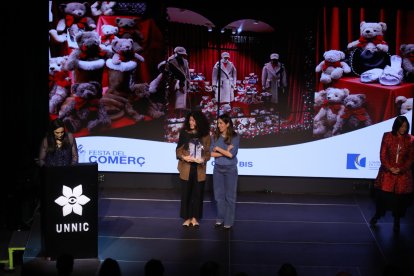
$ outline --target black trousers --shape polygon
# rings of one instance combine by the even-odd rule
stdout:
[[[205,181],[199,182],[197,180],[197,165],[195,164],[191,166],[190,173],[188,181],[180,179],[181,185],[181,200],[180,217],[184,219],[195,218],[197,219],[202,218],[203,208],[203,201],[204,193]]]
[[[386,211],[391,211],[393,216],[397,218],[404,217],[407,209],[412,203],[412,194],[397,194],[383,191],[379,189],[375,189],[375,194],[376,212],[375,216],[379,218],[385,215]]]

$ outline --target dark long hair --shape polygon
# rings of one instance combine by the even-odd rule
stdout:
[[[61,119],[58,118],[50,122],[49,129],[46,135],[47,139],[47,143],[48,147],[47,151],[50,152],[54,152],[56,149],[56,141],[54,133],[55,130],[63,127],[65,130],[65,132],[62,139],[62,148],[71,147],[70,143],[69,138],[66,132],[65,124],[64,123]]]
[[[228,128],[227,129],[226,136],[224,140],[225,143],[229,145],[231,142],[233,137],[237,136],[237,132],[235,132],[232,120],[228,114],[226,112],[218,117],[218,119],[221,119],[225,124],[229,124]],[[217,141],[221,134],[219,129],[217,126],[215,133],[215,140]],[[218,125],[218,121],[217,119],[217,123]]]
[[[201,138],[210,135],[210,126],[208,120],[204,114],[200,111],[196,110],[198,111],[192,111],[187,114],[182,128],[179,135],[179,140],[176,148],[178,148],[184,145],[184,149],[188,149],[188,143],[190,139],[195,138]],[[196,131],[194,134],[190,133],[191,129],[189,123],[190,117],[193,117],[196,123]]]
[[[196,123],[196,130],[197,132],[195,137],[200,138],[210,134],[210,128],[208,120],[204,114],[203,112],[196,110],[198,111],[192,111],[187,114],[184,122],[183,129],[187,131],[191,130],[189,122],[191,116],[192,117],[193,117]]]
[[[404,134],[408,134],[409,128],[410,130],[410,125],[408,119],[404,116],[399,115],[395,120],[392,127],[392,134],[396,136],[399,129],[403,124],[404,122],[407,123],[407,128]]]

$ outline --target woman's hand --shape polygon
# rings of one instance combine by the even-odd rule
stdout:
[[[397,167],[394,167],[390,168],[391,173],[395,174],[399,174],[400,173],[400,169]]]
[[[201,158],[199,159],[194,158],[193,161],[194,162],[199,163],[197,164],[201,164],[204,163],[204,159]]]
[[[193,162],[194,160],[194,158],[189,155],[185,156],[183,154],[182,158],[184,161],[189,162]]]

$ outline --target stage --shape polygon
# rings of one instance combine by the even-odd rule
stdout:
[[[123,275],[144,275],[144,265],[151,257],[163,261],[166,275],[198,275],[201,264],[207,261],[214,261],[220,263],[221,275],[231,276],[239,272],[245,272],[249,275],[275,275],[283,262],[290,262],[295,266],[299,275],[314,276],[331,276],[340,271],[346,271],[354,275],[365,276],[382,275],[383,267],[389,263],[394,263],[405,269],[407,275],[414,275],[413,253],[414,249],[414,213],[412,207],[401,223],[401,233],[395,236],[392,231],[392,218],[390,214],[381,220],[376,229],[370,229],[368,222],[374,211],[374,206],[368,189],[345,194],[284,194],[269,190],[239,191],[237,200],[236,221],[233,229],[227,230],[214,228],[215,211],[210,190],[206,191],[204,206],[204,215],[199,228],[185,228],[181,226],[182,220],[178,217],[180,200],[179,188],[167,189],[140,189],[105,187],[100,189],[99,198],[99,220],[98,251],[99,259],[75,259],[74,275],[95,275],[100,261],[110,257],[116,259],[121,267]],[[29,240],[23,256],[22,275],[55,275],[55,261],[46,259],[42,255],[40,243],[40,221],[38,216],[32,227]]]

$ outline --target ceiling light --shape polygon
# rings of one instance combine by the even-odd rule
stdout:
[[[232,30],[232,34],[235,35],[236,33],[236,28],[233,27]]]
[[[258,20],[254,20],[253,23],[254,24],[256,25],[260,23],[259,22]]]

